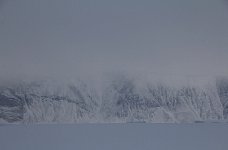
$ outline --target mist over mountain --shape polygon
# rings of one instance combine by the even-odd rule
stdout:
[[[1,85],[0,92],[0,117],[1,123],[89,123],[115,123],[140,122],[163,123],[177,123],[186,122],[209,121],[225,121],[228,117],[228,78],[223,77],[215,78],[202,82],[191,80],[190,79],[186,82],[175,84],[175,81],[170,82],[151,80],[143,76],[135,76],[127,74],[121,74],[117,74],[102,76],[102,79],[93,83],[85,78],[72,81],[63,81],[47,79],[48,80],[27,81],[23,81]],[[100,82],[99,86],[96,85]]]
[[[95,0],[33,0],[7,1],[0,1],[0,120],[7,123],[78,122],[172,122],[219,121],[226,120],[228,116],[227,89],[227,79],[221,76],[228,77],[228,71],[227,67],[228,61],[228,29],[228,10],[224,0],[171,0],[155,0],[151,1],[145,0],[138,1],[134,0],[117,0],[113,1]]]

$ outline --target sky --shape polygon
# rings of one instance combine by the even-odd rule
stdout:
[[[57,76],[61,77],[70,76],[74,76],[78,74],[88,74],[114,71],[127,71],[144,73],[149,72],[166,75],[181,75],[207,76],[228,75],[228,71],[227,67],[228,61],[228,4],[226,0],[144,0],[137,1],[133,0],[58,0],[0,0],[0,78],[17,77],[22,77]]]

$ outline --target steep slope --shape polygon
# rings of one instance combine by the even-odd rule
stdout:
[[[225,119],[228,119],[228,78],[219,78],[218,80],[217,78],[216,86],[217,84],[218,94],[219,96],[222,104],[223,106],[223,114]]]
[[[169,85],[157,83],[158,84],[149,83],[149,82],[142,87],[138,86],[134,80],[125,77],[121,77],[113,80],[112,84],[107,88],[103,97],[103,103],[101,111],[104,115],[104,118],[108,120],[119,120],[125,122],[132,122],[136,121],[143,122],[189,122],[209,120],[218,120],[223,119],[223,108],[218,95],[216,88],[212,85],[207,85],[200,87],[189,85],[177,87],[170,87]]]
[[[0,107],[1,113],[0,117],[9,122],[26,122],[30,123],[35,122],[86,122],[92,121],[94,117],[98,104],[97,103],[97,97],[95,93],[87,87],[84,83],[80,82],[76,84],[58,85],[52,82],[48,81],[43,81],[39,82],[26,83],[19,85],[15,85],[8,88],[2,88],[0,93],[1,99],[1,105]]]
[[[78,80],[74,82],[63,82],[50,80],[23,82],[1,86],[0,91],[0,122],[17,123],[60,123],[103,122],[153,122],[162,123],[171,122],[175,123],[203,121],[221,121],[228,118],[228,80],[221,78],[201,85],[195,84],[188,84],[184,83],[180,85],[169,84],[162,82],[153,82],[149,80],[143,80],[125,75],[115,75],[103,81],[103,88],[99,89],[86,81]]]

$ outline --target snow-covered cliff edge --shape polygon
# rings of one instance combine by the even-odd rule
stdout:
[[[228,80],[225,78],[219,78],[202,85],[192,84],[182,84],[177,86],[160,82],[154,82],[142,80],[124,75],[119,75],[109,78],[104,82],[103,87],[99,89],[95,86],[93,86],[82,80],[75,82],[70,82],[62,83],[51,80],[23,82],[6,85],[5,84],[0,87],[0,123],[85,123],[83,122],[91,123],[95,122],[99,123],[106,122],[149,122],[164,123],[168,122],[175,123],[187,122],[206,121],[221,121],[228,118]]]

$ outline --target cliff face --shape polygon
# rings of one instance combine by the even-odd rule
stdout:
[[[133,80],[127,79],[125,78],[123,79],[114,80],[104,93],[102,107],[101,111],[104,115],[104,118],[110,120],[113,118],[119,119],[125,122],[143,121],[144,122],[189,122],[211,120],[222,120],[224,116],[223,113],[223,106],[220,101],[220,97],[217,91],[216,86],[212,85],[206,85],[201,87],[188,85],[179,87],[174,87],[162,84],[156,84],[154,85],[149,83],[142,87],[137,87]]]
[[[82,83],[74,84],[63,85],[59,86],[55,84],[48,81],[38,82],[26,83],[18,85],[5,88],[2,88],[0,95],[1,98],[0,103],[1,118],[9,122],[25,122],[29,123],[38,122],[81,122],[86,120],[91,121],[94,117],[96,110],[98,106],[97,101],[97,95],[92,91],[88,89],[86,85]]]
[[[223,114],[225,119],[228,119],[228,78],[220,78],[222,79],[217,79],[216,86],[217,84],[217,89],[220,100],[223,106]]]
[[[1,86],[0,91],[0,121],[8,123],[56,123],[99,122],[157,122],[161,123],[172,122],[176,123],[185,122],[208,121],[220,121],[228,118],[228,79],[219,79],[202,86],[196,86],[188,84],[179,86],[174,86],[165,84],[149,82],[140,83],[135,79],[125,76],[115,76],[117,77],[110,78],[104,89],[97,89],[82,81],[71,83],[58,84],[57,82],[48,80],[44,81],[26,82],[22,82],[19,84],[14,84]]]

